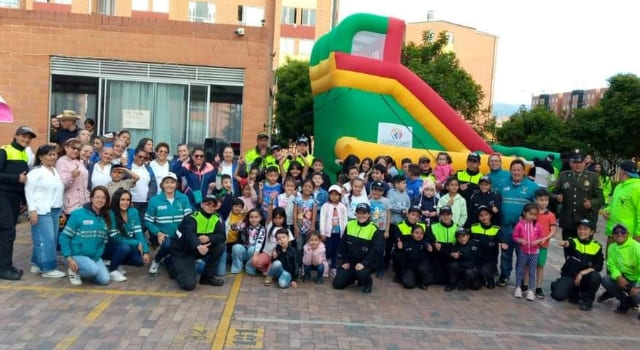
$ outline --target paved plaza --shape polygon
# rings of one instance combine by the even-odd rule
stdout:
[[[591,312],[579,311],[576,305],[555,302],[549,298],[532,302],[513,298],[513,286],[487,290],[445,293],[441,286],[433,286],[426,290],[405,290],[392,282],[389,272],[382,281],[375,279],[373,294],[364,296],[357,287],[343,291],[332,290],[329,279],[322,286],[307,282],[296,289],[281,290],[263,286],[263,278],[244,275],[226,276],[224,287],[198,286],[194,292],[181,292],[162,268],[159,278],[148,277],[145,268],[127,268],[129,281],[101,287],[85,283],[79,287],[72,287],[67,279],[51,280],[29,273],[31,243],[29,226],[23,222],[18,228],[14,259],[16,265],[26,271],[20,282],[0,281],[0,349],[291,349],[554,349],[640,349],[640,322],[636,320],[636,310],[622,316],[613,313],[615,301],[595,305]],[[558,276],[562,252],[554,243],[551,249],[544,287],[548,296],[550,282]]]

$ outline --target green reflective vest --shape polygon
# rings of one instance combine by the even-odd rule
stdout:
[[[436,223],[430,227],[435,238],[436,242],[443,243],[455,243],[456,241],[455,233],[458,228],[458,225],[454,223],[451,227],[446,227],[440,223]]]
[[[396,226],[398,227],[398,228],[402,235],[402,236],[406,236],[410,235],[413,228],[413,226],[409,224],[404,220]],[[419,222],[414,225],[416,225],[422,227],[424,233],[425,231],[426,233],[426,227],[425,223]]]
[[[196,235],[203,235],[212,234],[214,231],[219,219],[218,215],[214,213],[210,218],[207,218],[199,211],[190,216],[196,221]]]
[[[471,234],[479,234],[493,237],[496,236],[500,229],[500,227],[494,225],[488,228],[487,229],[483,228],[481,223],[476,223],[471,226]]]
[[[587,244],[585,244],[581,243],[579,239],[575,238],[572,239],[575,245],[575,249],[580,253],[587,255],[595,255],[600,251],[601,247],[601,245],[596,242],[592,240]]]
[[[480,172],[472,176],[465,170],[461,170],[456,173],[456,176],[458,180],[462,183],[467,183],[478,184],[480,179],[482,178],[483,174]]]
[[[361,239],[368,241],[371,241],[377,229],[376,225],[370,222],[365,226],[359,225],[357,220],[351,220],[347,222],[346,230],[347,236],[349,236]]]
[[[17,149],[12,145],[10,144],[8,145],[4,145],[0,147],[1,148],[6,152],[8,161],[10,160],[12,161],[21,160],[25,162],[28,162],[28,156],[25,149],[21,151]]]

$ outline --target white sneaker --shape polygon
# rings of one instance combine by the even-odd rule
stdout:
[[[159,263],[154,260],[152,260],[149,270],[149,272],[148,272],[150,276],[154,277],[158,276]]]
[[[40,268],[36,265],[31,265],[30,270],[31,273],[37,274],[41,273],[41,272]]]
[[[518,298],[522,298],[522,291],[520,287],[515,288],[514,297]]]
[[[335,278],[335,277],[337,274],[337,269],[333,268],[331,269],[330,270],[330,274],[329,274],[331,278]]]
[[[66,276],[67,275],[63,272],[56,269],[50,271],[42,273],[41,276],[45,278],[61,278]]]
[[[116,270],[111,272],[110,273],[110,280],[113,281],[118,282],[122,282],[127,281],[127,277],[124,276],[120,271]]]
[[[127,273],[123,266],[121,265],[120,265],[117,270],[119,272],[124,276],[128,275],[127,274]]]
[[[67,272],[68,277],[71,284],[77,286],[82,285],[82,280],[79,274],[75,273],[74,271],[69,268]]]
[[[529,289],[526,293],[526,299],[529,301],[535,301],[535,295],[533,290]]]

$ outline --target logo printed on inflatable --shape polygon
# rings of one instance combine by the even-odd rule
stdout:
[[[391,131],[391,138],[396,141],[402,139],[402,132],[401,130],[397,128],[393,128]]]
[[[412,128],[399,124],[379,122],[378,125],[378,144],[380,144],[412,148]]]

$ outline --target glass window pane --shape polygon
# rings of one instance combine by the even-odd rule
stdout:
[[[189,140],[187,141],[190,148],[194,146],[203,146],[205,137],[207,136],[206,118],[207,118],[206,112],[208,88],[207,86],[203,86],[191,85],[190,103],[188,133]]]
[[[238,143],[241,141],[242,123],[242,104],[227,103],[221,102],[211,102],[210,116],[209,137],[221,138],[230,143]]]
[[[154,143],[165,142],[169,144],[172,152],[175,154],[177,150],[177,145],[185,141],[188,86],[175,84],[163,84],[157,83],[156,90],[154,121],[153,135]]]
[[[123,114],[123,110],[133,110],[147,112],[153,117],[153,110],[154,100],[152,83],[121,81],[110,81],[107,82],[106,94],[106,110],[105,114],[107,129],[109,131],[117,131],[126,127],[130,122],[122,118]],[[152,117],[149,129],[126,128],[131,132],[131,143],[130,147],[135,147],[140,139],[144,137],[148,137],[153,138],[153,129],[154,125]]]
[[[383,57],[386,35],[367,31],[361,31],[357,32],[353,39],[352,43],[352,47],[351,54],[361,56],[377,59],[381,60]]]

